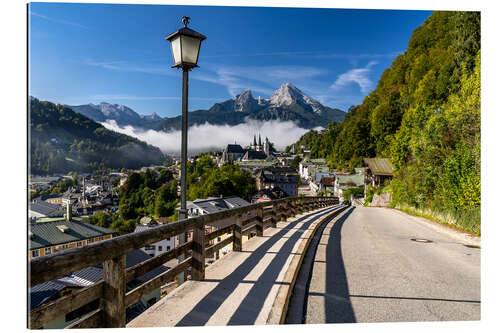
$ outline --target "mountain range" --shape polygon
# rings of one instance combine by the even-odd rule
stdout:
[[[150,115],[143,115],[139,114],[130,108],[126,106],[118,104],[113,104],[102,102],[97,105],[91,103],[77,106],[73,106],[65,105],[73,110],[82,114],[98,122],[105,122],[108,120],[114,120],[119,125],[123,127],[129,125],[136,127],[147,128],[147,129],[156,128],[163,118],[154,113]]]
[[[255,99],[250,89],[245,90],[234,98],[215,104],[208,110],[198,110],[189,112],[189,126],[207,123],[218,125],[238,125],[247,119],[264,120],[273,120],[277,119],[285,121],[289,120],[295,122],[300,127],[310,129],[320,126],[326,128],[331,121],[341,122],[346,114],[344,111],[324,106],[316,100],[308,96],[291,83],[283,83],[268,99],[260,98]],[[146,129],[151,129],[167,131],[181,129],[181,116],[163,118],[154,113],[150,115],[141,115],[124,105],[104,103],[98,105],[88,104],[68,107],[98,122],[104,122],[108,120],[114,120],[121,127],[129,125]]]

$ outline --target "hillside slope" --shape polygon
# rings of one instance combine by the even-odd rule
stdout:
[[[165,159],[163,153],[157,148],[131,137],[108,130],[101,125],[81,114],[74,111],[67,107],[49,102],[30,98],[30,173],[37,174],[65,173],[69,171],[77,171],[88,172],[102,167],[111,168],[137,168],[154,164],[161,164]]]
[[[343,122],[336,125],[332,124],[325,133],[308,133],[295,145],[308,144],[313,157],[326,157],[330,166],[343,169],[351,169],[361,165],[362,157],[390,157],[397,170],[392,186],[394,205],[407,205],[421,210],[429,209],[458,223],[465,229],[479,233],[480,189],[480,12],[435,12],[411,35],[406,52],[395,59],[390,68],[384,71],[375,90],[366,96],[362,104],[350,109]]]

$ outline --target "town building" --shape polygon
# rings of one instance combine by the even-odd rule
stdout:
[[[328,172],[329,170],[328,166],[326,164],[326,159],[322,158],[314,159],[307,158],[305,159],[299,163],[299,174],[302,179],[306,180],[310,180],[314,179],[314,174],[317,172]]]
[[[226,148],[224,150],[222,154],[221,160],[221,164],[223,164],[229,162],[233,162],[241,159],[245,153],[247,151],[244,149],[239,145],[235,143],[236,144],[228,144]]]
[[[385,180],[392,179],[394,170],[394,168],[389,158],[363,158],[363,165],[366,169],[365,176],[365,183],[374,186],[379,186],[384,184]]]
[[[29,250],[28,255],[29,259],[41,256],[52,254],[64,249],[80,247],[96,242],[112,238],[115,232],[112,230],[97,226],[74,220],[70,217],[57,219],[45,222],[30,222],[29,227]]]
[[[259,133],[258,143],[255,134],[253,141],[250,145],[244,148],[237,144],[228,144],[224,150],[220,159],[218,159],[218,164],[219,166],[225,163],[231,162],[244,161],[252,161],[273,160],[274,155],[277,153],[272,144],[266,136],[265,140],[263,144]]]
[[[254,203],[264,202],[288,197],[288,194],[280,188],[279,187],[275,187],[273,188],[268,188],[260,190],[257,194],[252,197],[251,201],[252,205]]]
[[[176,237],[170,237],[165,239],[164,239],[153,244],[147,245],[142,249],[143,251],[152,257],[154,257],[171,250],[178,244],[178,240],[176,240]],[[139,232],[154,229],[162,224],[157,220],[155,220],[149,217],[142,217],[140,222],[135,228],[134,232]]]
[[[65,209],[59,205],[50,203],[37,198],[32,201],[28,206],[28,215],[30,219],[36,219],[46,217],[62,217],[65,211]]]
[[[319,183],[319,192],[325,192],[327,191],[333,194],[334,193],[335,181],[335,177],[322,177]]]
[[[300,178],[295,169],[288,167],[268,167],[258,170],[256,176],[256,181],[257,189],[260,190],[270,188],[278,187],[282,190],[289,196],[298,196],[298,185]]]
[[[340,174],[336,174],[334,185],[334,196],[339,197],[342,201],[342,195],[344,190],[350,188],[363,186],[365,180],[363,174],[349,174],[347,175],[338,173]]]

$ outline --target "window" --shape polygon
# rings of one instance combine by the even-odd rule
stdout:
[[[163,251],[163,247],[162,246],[158,246],[158,251]]]
[[[39,250],[38,249],[36,250],[32,250],[32,257],[35,258],[33,257],[38,257],[39,255]]]
[[[170,250],[170,246],[167,246],[166,249],[168,252]]]
[[[48,255],[52,253],[51,248],[49,247],[47,248],[45,248],[45,255]]]
[[[69,244],[63,244],[58,246],[55,248],[58,250],[63,250],[69,248]]]
[[[221,242],[221,237],[217,237],[217,242]]]
[[[88,240],[87,238],[87,244],[90,244],[94,242],[94,239],[93,238],[89,238]]]
[[[170,237],[169,236],[166,240],[166,241],[170,241]]]
[[[146,245],[145,248],[145,250],[149,251],[151,250],[155,250],[155,246],[153,245]]]
[[[77,247],[82,247],[83,243],[84,242],[79,241],[81,242],[77,242]]]

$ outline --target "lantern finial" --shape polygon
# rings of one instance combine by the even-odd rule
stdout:
[[[187,24],[191,23],[190,22],[190,17],[184,16],[182,18],[182,22],[184,25],[184,27],[187,27]]]

